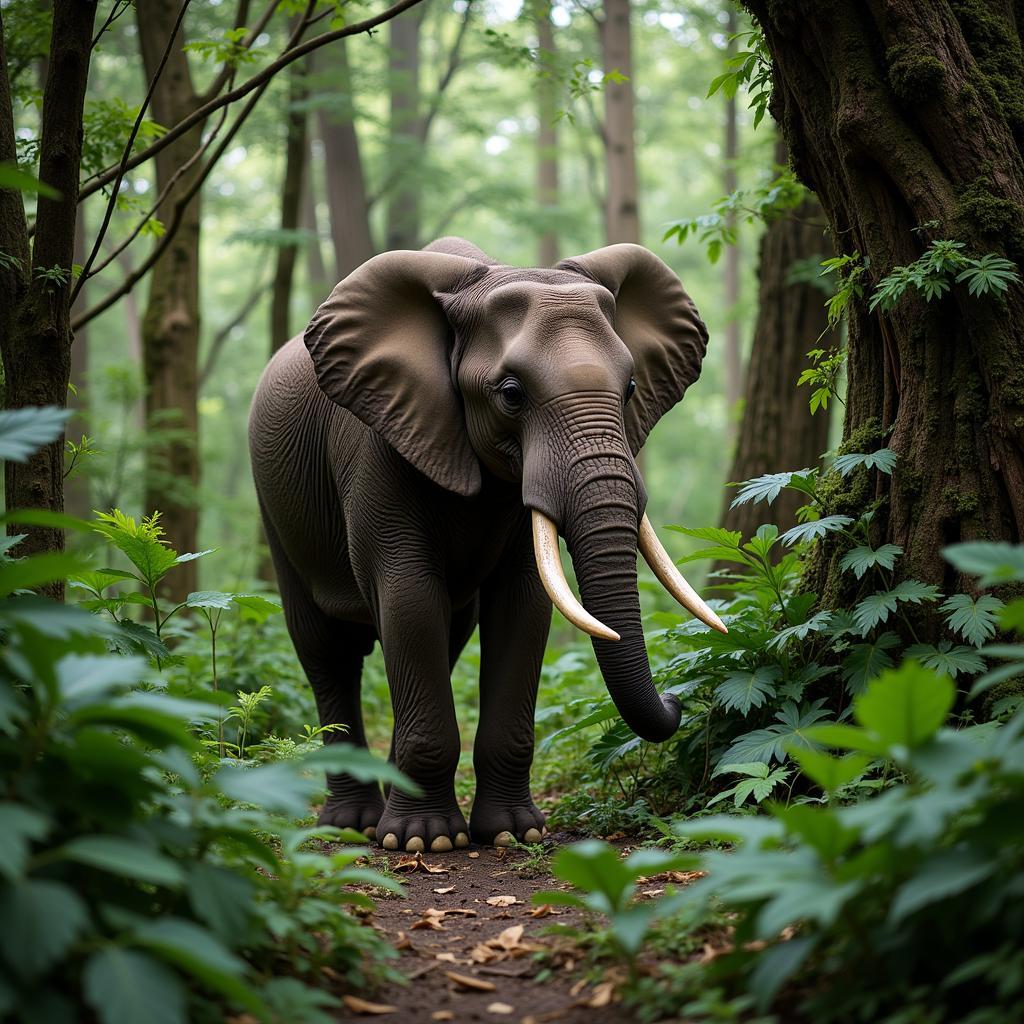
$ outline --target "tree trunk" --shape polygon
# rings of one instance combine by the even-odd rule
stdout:
[[[313,158],[313,137],[307,130],[309,149],[306,160],[306,172],[303,178],[302,189],[302,227],[310,234],[305,251],[306,265],[306,283],[314,301],[318,302],[329,292],[331,284],[323,258],[317,202],[316,164]]]
[[[641,239],[639,218],[635,139],[634,90],[631,45],[630,0],[604,0],[604,19],[599,23],[604,75],[622,76],[622,81],[606,80],[604,88],[605,104],[604,120],[606,167],[605,224],[606,240],[609,244],[622,242],[639,243]]]
[[[146,449],[145,484],[145,512],[159,511],[168,543],[180,553],[197,549],[199,461],[197,393],[198,389],[200,193],[186,204],[174,239],[153,267],[146,311],[143,318],[143,362],[146,391],[146,422],[152,438]],[[162,125],[175,125],[197,108],[199,101],[192,83],[183,34],[178,32],[152,98],[153,118]],[[147,80],[151,80],[168,41],[178,9],[177,0],[142,0],[137,5],[138,31]],[[156,155],[157,189],[162,191],[174,175],[194,157],[202,145],[203,125],[199,123]],[[164,223],[170,220],[181,198],[203,168],[198,158],[179,176],[156,214]],[[167,578],[167,595],[172,601],[184,600],[196,587],[196,562],[185,562]]]
[[[50,48],[42,103],[39,178],[60,192],[58,199],[38,198],[34,249],[30,252],[21,193],[0,189],[0,250],[18,262],[0,269],[0,342],[5,378],[5,407],[14,408],[31,405],[65,405],[70,371],[71,330],[69,305],[81,156],[84,100],[89,69],[96,3],[89,0],[54,0]],[[62,437],[31,456],[26,463],[5,463],[6,507],[32,507],[63,511],[64,444]],[[0,161],[16,161],[15,134],[2,22],[0,18]],[[18,554],[63,549],[63,531],[46,528],[28,528]],[[63,585],[53,585],[46,590],[57,598],[63,594]]]
[[[302,193],[309,146],[307,132],[307,113],[303,104],[307,96],[304,64],[296,62],[289,71],[289,88],[286,127],[285,167],[282,181],[280,227],[282,232],[295,234],[299,228]],[[292,296],[292,289],[298,245],[293,242],[278,245],[276,250],[275,271],[272,288],[270,322],[270,349],[272,354],[291,337],[289,316]]]
[[[358,137],[354,120],[354,99],[345,43],[343,39],[332,48],[334,80],[339,94],[337,108],[332,114],[322,107],[318,113],[319,134],[323,143],[326,168],[327,196],[331,225],[331,233],[335,255],[335,279],[339,281],[375,254],[368,214],[368,206]]]
[[[542,217],[549,223],[558,203],[559,176],[558,172],[557,103],[557,81],[554,75],[556,56],[553,26],[551,20],[551,0],[536,0],[534,11],[542,71],[537,80],[538,127],[537,144],[537,199]],[[552,267],[559,258],[559,244],[557,232],[552,226],[539,236],[538,247],[539,266]]]
[[[824,293],[809,282],[790,282],[789,275],[795,262],[822,258],[825,249],[824,218],[817,200],[812,198],[768,225],[760,244],[758,310],[746,378],[745,399],[734,459],[727,479],[738,482],[768,473],[815,466],[828,444],[829,420],[826,411],[810,415],[807,389],[795,386],[800,373],[807,366],[806,353],[827,327]],[[796,523],[796,509],[807,502],[794,491],[784,490],[767,511],[764,505],[749,503],[729,509],[734,492],[727,493],[721,521],[724,528],[740,531],[746,539],[766,520],[785,530]]]
[[[739,276],[740,252],[738,243],[725,248],[723,272],[724,300],[727,316],[724,342],[725,368],[725,395],[729,417],[730,437],[735,436],[734,417],[737,404],[743,393],[743,371],[738,306],[740,295],[740,280]],[[734,94],[726,97],[724,144],[723,183],[725,194],[730,195],[738,189],[737,163],[738,155],[737,100]],[[736,34],[738,26],[735,8],[730,0],[726,0],[727,30],[730,37]],[[736,43],[730,40],[727,50],[731,56],[736,50]],[[735,214],[729,214],[730,225],[735,226]]]
[[[86,384],[89,362],[88,355],[88,326],[74,332],[70,358],[70,385],[67,404],[76,411],[68,426],[68,431],[72,438],[79,439],[89,431],[89,421],[90,389]],[[90,471],[79,462],[65,481],[65,508],[69,514],[82,518],[88,518],[92,510],[90,494]],[[87,257],[85,223],[85,206],[79,209],[75,227],[74,262],[81,266]],[[87,286],[83,285],[71,312],[79,311],[87,306]]]
[[[388,155],[388,176],[393,185],[387,197],[386,232],[386,248],[391,249],[417,249],[420,245],[420,205],[419,186],[421,145],[420,138],[420,46],[421,12],[414,8],[389,21],[389,45],[390,121]]]
[[[796,173],[817,192],[842,252],[868,257],[868,290],[895,267],[913,262],[933,239],[958,239],[974,257],[993,252],[1024,265],[1024,110],[1019,95],[1024,66],[1018,9],[1006,0],[983,4],[968,0],[923,4],[910,0],[769,3],[765,0],[744,0],[764,31],[774,66],[772,112],[783,127]],[[964,284],[955,284],[946,296],[928,303],[913,289],[889,312],[869,313],[866,299],[851,303],[845,446],[865,452],[886,443],[899,456],[894,476],[857,471],[837,484],[836,510],[859,515],[870,501],[881,499],[872,526],[876,541],[902,546],[901,574],[950,588],[964,585],[941,558],[944,546],[976,538],[1019,542],[1024,536],[1024,288],[1013,284],[1005,295],[971,297]],[[826,544],[810,574],[809,587],[834,604],[851,581],[837,569],[837,550]]]

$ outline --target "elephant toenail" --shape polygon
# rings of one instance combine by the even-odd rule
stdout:
[[[446,836],[439,836],[432,841],[430,848],[432,852],[438,853],[451,851],[453,847],[451,839]]]
[[[463,832],[458,832],[455,838],[455,846],[458,848],[465,848],[469,846],[469,838],[467,834]]]
[[[423,838],[418,836],[414,836],[407,840],[405,848],[406,852],[413,853],[418,852],[423,853],[425,846]]]
[[[388,833],[384,838],[382,844],[383,848],[389,850],[398,850],[398,840],[396,835],[392,833]]]
[[[537,828],[530,828],[525,832],[524,841],[531,844],[539,842],[542,838],[542,834]]]
[[[376,838],[376,827],[370,826],[363,829],[363,833],[368,839],[373,840]]]
[[[496,847],[509,847],[515,842],[514,837],[510,831],[502,831],[496,835],[493,841],[493,845]]]

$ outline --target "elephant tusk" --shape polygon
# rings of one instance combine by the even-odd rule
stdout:
[[[706,625],[722,633],[728,633],[727,628],[719,617],[701,598],[677,569],[671,557],[661,544],[648,518],[645,513],[640,524],[638,544],[639,550],[657,578],[669,593],[685,608]]]
[[[534,509],[531,514],[535,557],[541,581],[552,602],[569,622],[593,637],[608,640],[618,641],[620,636],[589,613],[580,603],[571,590],[563,572],[559,554],[557,529],[554,523],[540,512]]]

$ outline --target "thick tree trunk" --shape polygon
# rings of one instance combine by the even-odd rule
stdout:
[[[828,444],[829,419],[826,412],[810,415],[807,389],[795,386],[800,372],[807,366],[806,353],[828,326],[823,292],[810,283],[790,281],[789,274],[796,261],[822,258],[827,244],[823,236],[824,220],[818,201],[812,199],[768,225],[761,241],[759,264],[759,305],[746,377],[745,399],[734,459],[727,479],[739,482],[768,473],[815,466]],[[727,492],[721,522],[726,528],[740,531],[746,539],[766,520],[784,530],[796,523],[796,509],[807,502],[795,492],[784,490],[768,511],[764,505],[749,503],[729,509],[734,492]]]
[[[735,436],[733,416],[738,402],[743,393],[743,371],[738,306],[740,295],[740,251],[738,243],[726,247],[723,264],[723,288],[727,319],[724,339],[725,369],[725,397],[730,416],[730,437]],[[725,194],[730,195],[738,189],[737,161],[738,157],[737,100],[734,94],[726,98],[723,158],[723,183]],[[731,0],[726,0],[727,31],[731,37],[738,29],[736,11]],[[728,49],[730,55],[736,52],[736,42],[730,42]],[[735,214],[729,217],[734,227]]]
[[[774,66],[773,114],[781,122],[797,174],[818,193],[841,251],[869,258],[868,284],[919,256],[932,239],[959,239],[975,257],[992,251],[1024,265],[1024,109],[1020,98],[1024,64],[1019,7],[1005,1],[948,0],[928,5],[911,0],[770,3],[765,0],[744,0],[764,31]],[[872,524],[877,539],[903,547],[902,573],[946,587],[961,586],[941,556],[946,544],[977,538],[1018,542],[1024,537],[1024,289],[1014,284],[1005,296],[971,297],[962,283],[931,304],[912,291],[889,313],[869,313],[866,300],[853,302],[849,320],[849,381],[844,433],[849,448],[868,451],[886,442],[899,457],[894,475],[851,473],[837,497],[839,510],[859,514],[874,498],[882,501]],[[847,582],[827,545],[808,583],[832,603]]]
[[[147,427],[156,439],[146,447],[145,512],[160,511],[167,541],[181,553],[197,548],[199,463],[197,395],[198,391],[200,194],[186,204],[174,239],[154,265],[142,328]],[[199,100],[193,87],[183,35],[179,31],[153,95],[152,106],[154,120],[164,125],[175,125],[197,108]],[[202,143],[202,124],[198,124],[156,155],[157,188],[162,191],[174,175],[193,159],[192,165],[180,174],[158,211],[158,217],[166,223],[202,168],[202,161],[194,158]],[[137,5],[137,25],[147,80],[151,80],[170,36],[179,6],[175,0],[141,0]],[[185,562],[167,578],[167,594],[173,601],[184,600],[196,587],[196,562]]]
[[[54,0],[51,40],[42,105],[39,178],[60,192],[57,199],[38,198],[35,243],[30,257],[23,204],[19,192],[0,190],[0,250],[19,262],[0,270],[0,342],[5,378],[5,407],[12,408],[30,405],[65,405],[70,371],[71,333],[69,307],[81,155],[84,100],[89,69],[96,3],[89,0]],[[6,500],[8,508],[31,507],[63,510],[64,439],[59,439],[21,463],[8,462],[5,467]],[[13,113],[7,77],[7,56],[0,40],[0,161],[16,161]],[[18,553],[26,554],[63,548],[63,531],[30,527]],[[55,596],[63,595],[62,585],[47,588]]]
[[[607,243],[629,242],[640,243],[640,231],[635,142],[634,86],[633,79],[630,0],[604,0],[604,18],[600,24],[603,70],[606,75],[616,74],[624,77],[622,81],[607,80],[604,87],[605,105],[605,140],[606,168],[605,222]]]
[[[386,248],[391,249],[417,249],[420,245],[420,231],[419,158],[422,147],[420,125],[420,54],[421,12],[414,8],[389,21],[389,46],[390,120],[388,162],[388,176],[393,185],[387,197],[386,232]]]
[[[326,168],[327,196],[335,258],[335,279],[339,281],[375,254],[368,214],[368,205],[358,136],[354,119],[354,97],[345,44],[343,40],[331,48],[333,79],[339,94],[336,110],[329,111],[321,107],[318,113],[319,134],[323,143]],[[324,62],[321,54],[319,66]]]
[[[303,185],[306,169],[308,149],[307,114],[303,104],[308,94],[305,78],[305,67],[300,63],[295,63],[289,71],[288,110],[286,120],[285,166],[282,183],[280,225],[282,232],[295,233],[299,228]],[[277,247],[271,299],[270,326],[270,346],[272,354],[291,337],[289,316],[298,245],[293,242]]]
[[[542,72],[537,81],[538,126],[537,145],[537,199],[542,215],[548,219],[558,203],[559,176],[558,169],[557,104],[557,81],[553,73],[556,61],[554,30],[551,20],[551,0],[535,0],[534,12]],[[538,247],[539,266],[552,267],[559,258],[559,242],[555,228],[548,228],[539,236]]]

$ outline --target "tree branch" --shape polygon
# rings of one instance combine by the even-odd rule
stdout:
[[[132,0],[114,0],[110,13],[92,40],[90,49],[94,49],[103,35],[109,28],[112,24],[132,7]]]
[[[24,204],[21,192],[13,189],[0,189],[0,251],[18,262],[13,265],[0,262],[0,293],[5,311],[13,311],[22,295],[27,281],[30,255]],[[2,10],[0,10],[0,162],[17,164],[16,136],[4,33]]]
[[[238,68],[229,62],[224,64],[209,86],[199,97],[200,104],[204,104],[215,98],[232,80]],[[282,0],[271,0],[253,27],[242,40],[240,47],[244,50],[249,50],[271,19]],[[240,0],[234,23],[235,29],[243,27],[248,17],[249,0]]]
[[[146,94],[126,143],[101,224],[96,235],[93,246],[76,283],[71,293],[70,304],[73,305],[81,291],[97,256],[115,210],[120,187],[134,143],[156,88],[170,55],[176,38],[191,0],[183,0],[182,4],[158,64],[151,80]]]
[[[198,388],[200,392],[208,382],[224,345],[232,332],[246,321],[256,306],[260,297],[264,294],[269,282],[262,274],[255,286],[242,303],[233,317],[217,331],[211,340],[210,346],[198,375]]]
[[[458,32],[449,52],[446,69],[438,81],[427,109],[418,126],[417,136],[421,145],[426,145],[432,123],[440,109],[443,97],[461,63],[461,52],[470,22],[473,9],[473,0],[467,0]]]
[[[342,38],[368,32],[418,4],[424,0],[401,0],[380,14],[356,23],[312,37],[304,42],[286,49],[278,58],[235,88],[202,105],[146,148],[131,158],[125,167],[126,171],[141,165],[197,124],[205,120],[215,111],[244,97],[254,90],[262,87],[288,65],[325,45]],[[79,199],[86,198],[114,180],[118,172],[116,166],[100,173],[82,186]]]

